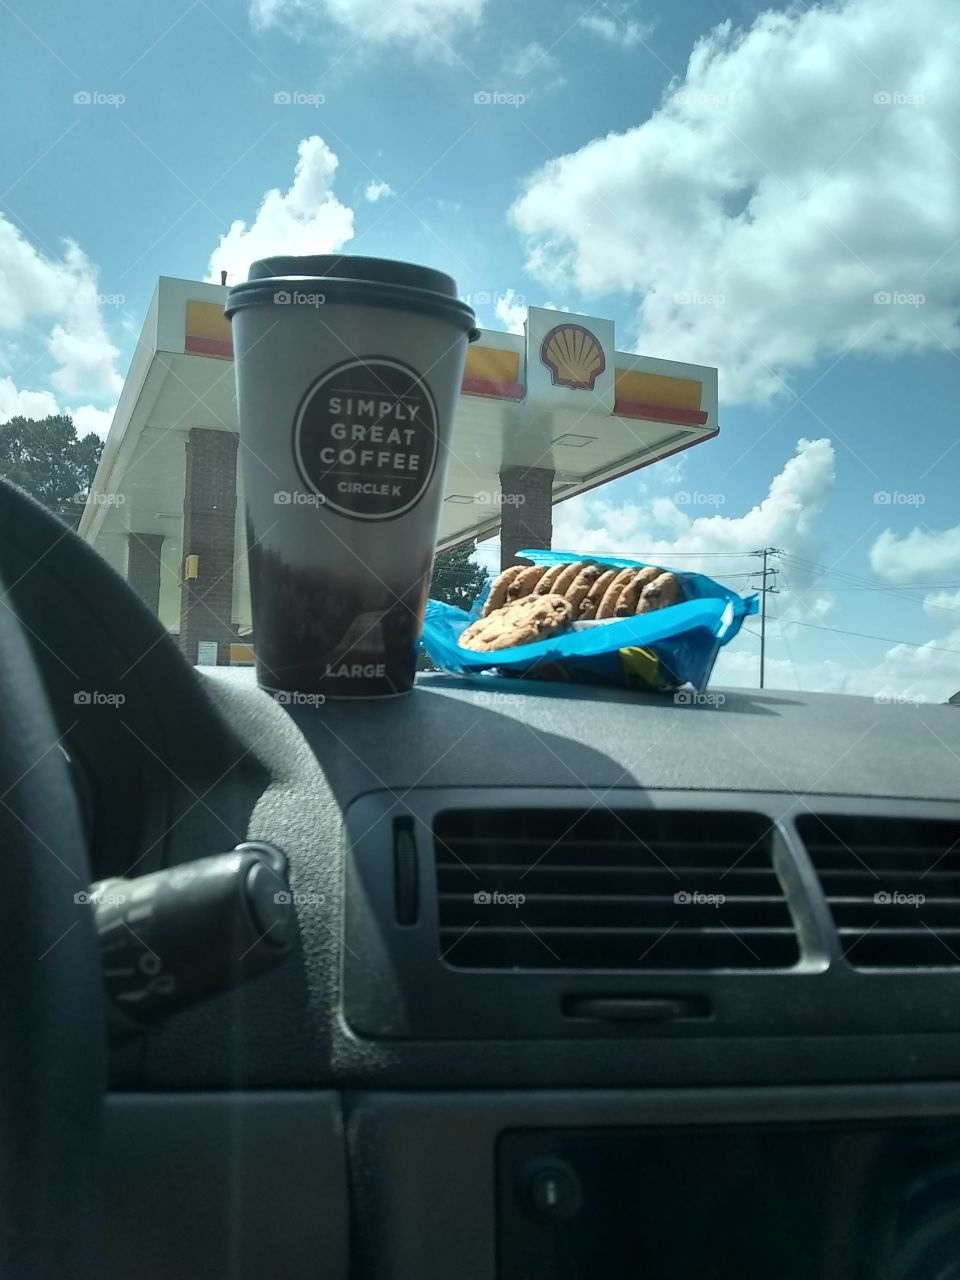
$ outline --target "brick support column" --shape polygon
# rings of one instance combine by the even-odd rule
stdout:
[[[128,538],[127,582],[139,594],[154,613],[159,613],[161,553],[164,536],[160,534],[129,532]]]
[[[183,581],[181,591],[180,644],[190,662],[197,663],[199,640],[218,642],[218,663],[225,666],[229,661],[229,645],[236,639],[232,623],[233,567],[237,552],[235,546],[235,522],[237,495],[237,435],[232,432],[195,428],[189,431],[186,447],[186,480],[185,484],[182,557],[197,555],[199,560],[199,577],[194,581]]]
[[[518,562],[516,552],[520,548],[550,548],[552,539],[552,488],[555,471],[551,468],[534,468],[512,467],[501,470],[501,570]]]

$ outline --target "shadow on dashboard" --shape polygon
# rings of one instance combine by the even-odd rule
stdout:
[[[778,715],[777,707],[798,705],[803,699],[789,696],[784,692],[741,688],[711,688],[702,692],[686,689],[660,694],[646,693],[598,684],[580,684],[542,679],[520,679],[502,676],[478,677],[460,677],[437,672],[418,677],[418,686],[435,690],[450,690],[475,705],[504,710],[522,700],[562,700],[572,703],[608,703],[661,710],[698,711],[722,711],[728,714]]]

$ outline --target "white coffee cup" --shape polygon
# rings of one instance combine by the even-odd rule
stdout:
[[[478,337],[473,311],[458,299],[455,282],[440,271],[388,260],[330,255],[268,259],[252,264],[247,281],[231,288],[225,311],[232,321],[256,663],[259,682],[266,688],[343,697],[390,696],[411,689],[431,573],[454,416],[460,392],[468,342]]]

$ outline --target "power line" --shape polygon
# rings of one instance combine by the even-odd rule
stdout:
[[[831,585],[830,589],[834,592],[849,591],[877,591],[884,592],[888,590],[902,591],[911,590],[929,591],[934,590],[960,590],[960,583],[903,584],[893,588],[877,586],[849,584],[845,583],[840,586]],[[726,575],[730,576],[745,576],[743,575]]]
[[[665,559],[690,558],[732,558],[762,557],[763,567],[760,571],[726,574],[728,578],[762,578],[758,590],[761,597],[761,632],[757,633],[744,626],[741,630],[761,641],[760,668],[760,687],[764,688],[764,674],[766,635],[766,595],[778,593],[778,589],[769,583],[779,570],[768,566],[768,557],[776,556],[793,568],[822,577],[833,577],[842,581],[844,590],[866,590],[923,606],[924,602],[903,593],[910,590],[960,589],[960,582],[947,580],[927,583],[913,583],[884,586],[875,584],[862,576],[833,568],[777,548],[769,547],[752,551],[732,552],[666,552]],[[896,645],[960,655],[960,650],[934,645],[790,619],[787,624]],[[800,678],[784,628],[783,619],[777,616],[779,636],[786,648],[800,689]],[[661,556],[659,552],[633,551],[616,553],[618,557],[642,559]],[[927,604],[925,608],[960,614],[960,608]],[[794,595],[794,589],[787,583],[788,590]],[[840,591],[837,587],[831,586],[830,591]]]
[[[905,590],[955,590],[960,589],[960,581],[936,581],[905,583],[879,583],[853,574],[845,575],[850,581],[851,589],[862,583],[862,589],[869,590],[885,590],[889,589],[898,591]],[[840,576],[835,570],[817,569],[818,576]],[[806,567],[792,563],[790,567],[799,568]]]
[[[815,576],[837,579],[843,586],[837,586],[832,582],[827,585],[832,592],[839,592],[843,590],[861,590],[883,594],[895,599],[911,602],[925,604],[906,592],[910,590],[928,591],[960,588],[960,583],[951,581],[935,581],[926,583],[892,584],[879,584],[864,577],[818,564],[787,553],[785,560],[792,567]],[[958,612],[955,607],[926,604],[927,609],[933,608],[948,612]]]
[[[792,651],[785,633],[781,619],[777,617],[779,635],[786,649],[787,653],[795,678],[798,690],[801,690],[801,682],[798,669],[795,661],[793,657]]]
[[[888,589],[887,585],[848,570],[840,569],[834,565],[830,566],[787,552],[785,557],[792,566],[811,575],[833,577],[845,582],[860,584],[879,589]]]
[[[613,558],[627,558],[646,559],[650,557],[660,557],[669,559],[684,558],[747,558],[758,553],[752,551],[720,552],[694,551],[683,552],[666,549],[655,551],[627,551],[601,552],[595,553],[599,559],[605,556]]]
[[[933,651],[944,652],[960,655],[960,649],[954,649],[906,640],[880,636],[868,633],[864,633],[816,624],[798,621],[792,621],[787,625],[793,625],[875,640],[896,645],[904,645],[909,647],[929,649]]]
[[[822,576],[832,576],[847,581],[874,586],[878,585],[875,580],[848,570],[841,569],[834,565],[827,566],[813,560],[787,552],[784,557],[794,566],[806,572]],[[879,584],[882,590],[884,584]]]
[[[792,651],[784,629],[783,622],[778,612],[777,618],[778,630],[780,638],[784,645],[792,668],[797,685],[798,691],[801,690],[801,682],[798,669],[793,657]],[[784,568],[784,579],[788,592],[792,590]]]
[[[844,583],[846,589],[859,589],[871,591],[893,599],[922,605],[928,611],[933,610],[943,612],[960,613],[958,607],[926,603],[904,593],[903,587],[891,585],[877,585],[859,575],[821,565],[786,552],[785,558],[791,566],[820,577],[834,577]],[[915,584],[922,589],[931,589],[935,584]],[[829,589],[834,592],[840,589],[829,583]],[[955,585],[948,582],[947,587]]]
[[[921,605],[927,611],[960,613],[960,607],[925,602],[910,596],[907,591],[960,590],[960,581],[945,580],[926,583],[878,584],[862,576],[822,564],[783,550],[780,555],[784,561],[803,572],[818,577],[835,578],[842,586],[829,583],[829,591],[836,593],[851,590],[858,590],[884,595],[889,598]],[[759,551],[739,552],[669,552],[660,557],[664,559],[693,558],[743,558],[763,554]],[[747,572],[730,572],[723,575],[727,580],[748,579],[759,575]],[[620,553],[628,558],[647,559],[661,555],[653,552]]]

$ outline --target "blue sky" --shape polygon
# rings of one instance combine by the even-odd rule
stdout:
[[[719,367],[721,437],[673,461],[557,509],[557,545],[575,538],[583,549],[641,550],[733,580],[753,567],[743,552],[769,543],[786,549],[769,648],[772,683],[941,700],[960,687],[960,527],[957,522],[960,253],[960,94],[956,74],[960,14],[952,0],[863,0],[791,10],[743,3],[556,3],[552,0],[182,0],[171,6],[15,2],[0,11],[4,63],[0,181],[0,415],[70,408],[81,427],[104,431],[158,274],[205,278],[226,266],[234,280],[261,247],[339,249],[430,262],[455,276],[488,328],[517,327],[525,304],[551,304],[615,320],[618,347]],[[756,676],[756,641],[745,636],[719,670],[723,678],[749,684]],[[840,634],[852,630],[916,643],[916,650]]]

